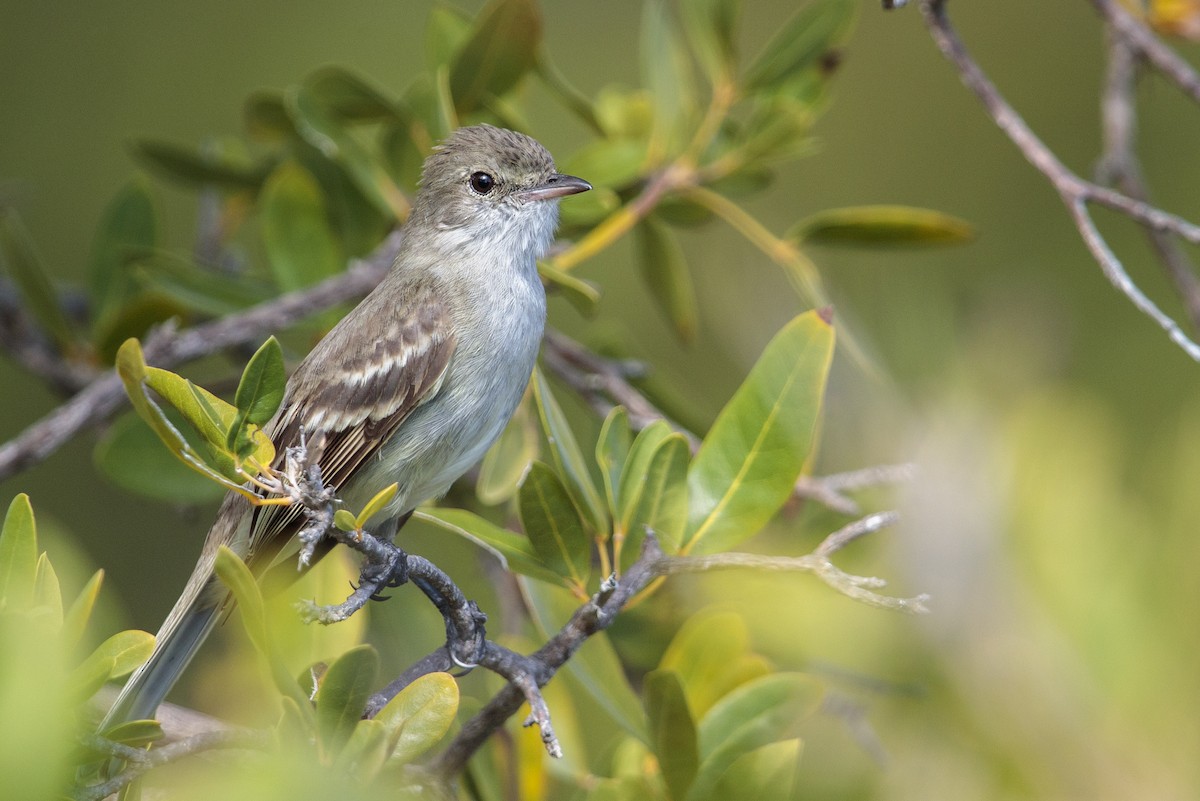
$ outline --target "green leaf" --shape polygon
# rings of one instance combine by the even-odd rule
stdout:
[[[138,720],[122,722],[100,733],[107,739],[132,747],[142,748],[163,738],[164,734],[161,724],[156,720]]]
[[[238,412],[228,432],[226,442],[229,449],[240,456],[249,455],[255,448],[254,429],[246,430],[247,425],[260,428],[269,422],[282,403],[287,378],[281,346],[275,337],[271,335],[253,355],[244,369],[236,391],[234,403]]]
[[[739,5],[735,0],[681,0],[680,9],[686,33],[699,62],[703,65],[712,83],[717,85],[735,72],[737,20]]]
[[[383,725],[375,720],[357,720],[348,739],[338,752],[333,764],[334,769],[348,775],[352,775],[360,781],[369,782],[376,777],[386,760],[387,732]]]
[[[426,508],[415,512],[414,517],[438,526],[465,538],[486,549],[499,559],[503,566],[510,571],[543,581],[557,584],[561,582],[559,575],[553,572],[544,564],[528,538],[499,527],[483,518],[465,510],[445,508]]]
[[[567,675],[579,684],[604,711],[623,729],[643,742],[649,742],[642,705],[630,684],[623,665],[606,632],[599,632],[588,639],[567,664]],[[560,586],[522,580],[522,587],[529,602],[535,625],[542,636],[548,638],[567,622],[578,607],[578,599]]]
[[[570,202],[560,207],[560,230],[588,229],[613,213],[621,206],[620,196],[614,191],[605,187],[598,187],[584,194],[573,197]],[[589,292],[599,298],[599,292],[592,284],[576,279],[590,288]],[[590,314],[590,308],[580,308],[579,304],[571,301],[582,313]],[[547,272],[543,270],[543,278],[547,277]]]
[[[394,106],[376,87],[370,85],[367,80],[342,67],[334,65],[324,65],[306,76],[303,83],[314,99],[336,116],[353,122],[371,122],[397,118]]]
[[[793,738],[798,725],[818,709],[823,695],[823,686],[812,677],[794,673],[783,673],[763,677],[739,687],[716,704],[700,722],[699,739],[702,763],[693,788],[697,798],[704,798],[737,759],[768,744]]]
[[[72,671],[68,681],[69,687],[68,693],[72,698],[83,700],[91,697],[108,681],[128,674],[148,659],[153,649],[155,638],[147,632],[131,630],[117,633],[100,645],[78,666]]]
[[[156,175],[190,187],[203,187],[214,186],[231,191],[246,191],[257,192],[262,185],[269,168],[265,165],[245,165],[219,156],[196,152],[188,148],[171,143],[141,139],[130,146],[131,153],[136,161]]]
[[[104,574],[103,570],[97,570],[88,581],[65,613],[61,633],[62,642],[69,647],[75,645],[81,641],[91,617],[103,580]]]
[[[380,665],[379,655],[372,646],[365,644],[351,649],[345,653],[332,664],[322,680],[316,698],[316,721],[322,746],[326,754],[337,754],[350,738],[358,721],[362,718],[366,702],[376,683]]]
[[[776,33],[746,71],[743,83],[749,91],[767,90],[777,87],[796,74],[815,64],[847,37],[853,26],[858,4],[852,0],[810,0]]]
[[[17,610],[27,609],[32,602],[38,555],[35,520],[28,495],[20,493],[13,498],[8,508],[0,535],[0,609]]]
[[[491,0],[477,15],[470,37],[459,49],[449,71],[449,85],[457,114],[464,116],[478,109],[489,95],[500,96],[506,93],[534,66],[541,38],[542,22],[540,12],[534,0]]]
[[[652,423],[641,431],[634,440],[620,476],[617,494],[619,508],[615,521],[614,530],[621,535],[628,533],[634,512],[637,507],[650,464],[659,446],[672,432],[669,424],[661,420]]]
[[[519,494],[519,512],[522,525],[541,560],[550,570],[567,579],[572,586],[581,591],[585,589],[590,570],[591,543],[575,505],[555,471],[543,462],[534,461],[521,486]]]
[[[40,610],[46,610],[50,615],[52,624],[56,627],[61,627],[63,616],[63,607],[60,582],[47,554],[43,552],[39,557],[36,565],[33,598],[34,607]]]
[[[608,508],[613,519],[617,519],[619,512],[619,482],[632,446],[633,437],[626,410],[621,405],[613,408],[602,425],[596,446],[595,459],[601,470]]]
[[[336,527],[342,531],[351,532],[357,531],[360,527],[354,514],[346,509],[338,509],[335,513],[333,522]]]
[[[73,328],[62,309],[55,289],[37,253],[29,233],[14,210],[0,206],[0,267],[10,275],[20,293],[22,299],[34,318],[60,346],[69,349],[76,338]]]
[[[446,2],[436,2],[430,9],[427,20],[424,41],[424,49],[428,72],[436,72],[440,66],[448,66],[472,33],[472,23],[469,15]]]
[[[682,341],[690,343],[695,340],[698,324],[697,303],[689,269],[681,246],[669,227],[652,217],[648,217],[635,227],[635,233],[642,276],[656,301]]]
[[[496,441],[487,452],[482,460],[476,485],[476,495],[484,505],[494,505],[507,501],[516,494],[521,481],[537,454],[538,446],[538,432],[527,402],[523,402]]]
[[[654,121],[651,133],[649,152],[658,157],[673,153],[685,143],[691,134],[698,115],[697,97],[691,62],[680,36],[675,22],[663,0],[650,0],[644,6],[640,51],[643,79],[653,98]]]
[[[189,260],[164,251],[156,251],[131,258],[130,265],[134,276],[140,285],[149,290],[166,296],[190,310],[213,316],[220,316],[251,306],[275,296],[277,292],[268,282],[247,276],[213,271],[199,266]]]
[[[267,181],[260,199],[263,240],[273,275],[281,288],[288,291],[304,288],[340,272],[344,266],[345,259],[335,235],[330,226],[319,185],[309,172],[294,162],[288,161],[276,168]]]
[[[243,105],[243,121],[249,135],[254,139],[274,143],[279,143],[297,135],[295,126],[287,110],[281,92],[260,90],[250,94]]]
[[[751,797],[758,801],[792,801],[796,796],[796,785],[799,762],[803,749],[801,739],[793,738],[768,744],[743,754],[736,759],[715,783],[707,798],[720,799],[740,797]],[[703,801],[703,797],[694,793],[692,801]]]
[[[363,528],[370,518],[382,510],[396,495],[398,491],[398,483],[393,483],[378,492],[362,509],[356,519],[358,528]]]
[[[620,189],[637,181],[642,175],[647,157],[647,145],[644,139],[614,138],[594,140],[572,155],[562,166],[563,172],[584,178],[596,188]]]
[[[830,209],[811,216],[797,224],[788,234],[788,238],[798,243],[876,247],[915,245],[959,244],[974,239],[975,229],[964,220],[932,210],[896,205],[878,205]]]
[[[128,297],[116,307],[102,320],[97,321],[92,329],[91,340],[99,361],[109,361],[127,338],[143,336],[153,328],[173,318],[184,317],[188,312],[169,297],[155,292],[140,292],[134,280],[137,270],[133,265],[134,257],[126,265],[129,288]]]
[[[682,550],[703,553],[722,552],[758,532],[788,499],[808,459],[814,440],[834,345],[834,330],[820,312],[812,311],[794,318],[768,345],[742,385],[720,413],[688,470],[689,522]]]
[[[676,673],[679,677],[692,710],[701,717],[720,699],[742,684],[770,673],[770,667],[763,658],[749,652],[749,636],[744,620],[735,612],[700,612],[688,618],[672,640],[662,657],[659,667]]]
[[[559,291],[582,315],[590,316],[594,314],[601,295],[599,288],[593,283],[579,278],[569,273],[556,269],[548,262],[543,261],[538,263],[539,274],[547,286],[547,292]]]
[[[548,441],[550,454],[555,468],[564,479],[568,492],[584,516],[586,522],[592,531],[602,531],[607,529],[607,520],[599,494],[593,482],[586,462],[563,413],[540,370],[535,370],[532,385],[542,427]]]
[[[675,801],[684,801],[696,776],[699,764],[696,728],[688,708],[678,676],[669,671],[656,670],[646,675],[643,690],[650,734],[650,745],[658,759],[660,770],[668,790],[669,797]]]
[[[376,718],[387,729],[390,758],[401,763],[409,763],[426,752],[443,738],[454,721],[459,705],[459,688],[453,677],[446,673],[431,673],[420,677],[407,686],[380,711]]]
[[[92,255],[89,271],[89,292],[94,305],[94,329],[98,331],[110,324],[109,318],[115,314],[130,293],[131,283],[127,263],[131,255],[147,251],[155,246],[157,238],[157,217],[148,182],[139,177],[122,189],[107,207],[93,242]]]
[[[636,503],[631,509],[626,530],[627,538],[622,550],[628,556],[628,560],[622,560],[622,566],[627,567],[637,557],[647,527],[653,530],[667,553],[674,553],[678,551],[687,520],[687,472],[690,453],[686,437],[674,432],[660,442],[650,458]]]

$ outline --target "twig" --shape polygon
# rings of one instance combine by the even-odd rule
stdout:
[[[1111,0],[1090,0],[1114,33],[1194,101],[1200,104],[1200,75],[1192,66],[1166,45],[1151,31],[1118,3]]]
[[[1088,203],[1096,203],[1121,213],[1154,230],[1173,233],[1192,243],[1200,243],[1200,227],[1151,205],[1081,178],[1067,168],[1035,134],[1003,97],[966,50],[944,11],[947,0],[922,0],[919,6],[930,34],[945,57],[954,65],[965,85],[977,95],[998,127],[1014,143],[1029,162],[1050,181],[1067,207],[1086,245],[1110,282],[1132,302],[1136,308],[1154,321],[1195,361],[1200,361],[1200,346],[1187,335],[1175,320],[1165,313],[1138,288],[1096,227],[1088,208]]]

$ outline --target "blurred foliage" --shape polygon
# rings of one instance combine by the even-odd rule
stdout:
[[[1164,420],[1168,433],[1139,457],[1117,422],[1076,387],[1033,392],[1023,382],[1057,356],[1061,331],[1030,327],[1025,301],[984,310],[1001,318],[1002,342],[970,330],[963,346],[984,377],[927,402],[918,452],[924,469],[895,543],[854,548],[855,570],[891,575],[935,595],[936,614],[918,624],[849,603],[810,580],[720,575],[669,583],[584,647],[546,692],[568,757],[550,763],[534,733],[512,724],[473,760],[459,792],[469,798],[863,798],[990,797],[1189,798],[1200,788],[1194,629],[1195,414]],[[771,34],[747,50],[741,4],[727,0],[648,1],[620,52],[641,69],[641,86],[606,85],[590,96],[573,87],[540,38],[557,9],[522,0],[493,0],[474,16],[441,2],[427,13],[424,73],[395,95],[346,67],[321,67],[285,90],[256,92],[242,106],[246,137],[191,146],[142,139],[130,149],[148,175],[197,195],[199,246],[185,252],[167,242],[159,190],[139,176],[116,193],[98,227],[80,302],[66,303],[14,206],[0,206],[0,264],[30,316],[67,361],[89,367],[119,362],[139,409],[180,460],[156,461],[165,451],[132,416],[114,426],[97,446],[96,463],[122,486],[186,503],[271,461],[257,437],[284,355],[308,344],[311,332],[259,352],[229,404],[178,376],[146,366],[128,340],[164,319],[215,317],[335,274],[404,218],[423,155],[455,125],[483,121],[528,129],[524,107],[535,84],[593,136],[559,165],[594,182],[596,190],[562,205],[564,246],[541,269],[549,287],[591,314],[614,314],[597,303],[603,287],[576,277],[575,267],[630,234],[646,293],[682,343],[704,340],[700,262],[687,246],[698,231],[733,231],[780,268],[807,305],[825,297],[811,258],[817,247],[962,243],[974,233],[962,220],[929,210],[838,201],[839,208],[791,216],[776,234],[754,213],[784,163],[817,152],[811,128],[823,112],[859,3],[813,0],[770,20]],[[575,408],[539,375],[529,400],[483,463],[476,492],[487,508],[422,510],[418,520],[488,549],[517,574],[533,627],[506,620],[526,639],[554,632],[609,569],[629,565],[646,522],[674,549],[711,554],[765,529],[755,546],[791,554],[840,521],[812,508],[774,524],[792,481],[810,465],[830,407],[860,409],[835,375],[823,408],[833,331],[812,313],[789,323],[727,402],[697,455],[664,424],[634,432],[620,409],[603,422],[593,450]],[[263,599],[238,562],[223,556],[222,574],[238,591],[242,636],[195,679],[222,714],[275,732],[270,748],[252,760],[168,765],[148,778],[177,798],[379,798],[415,793],[423,778],[410,768],[498,687],[494,676],[461,681],[429,676],[398,697],[378,721],[358,720],[369,678],[386,676],[364,638],[364,614],[331,629],[300,626],[287,600]],[[0,683],[5,793],[21,799],[60,798],[75,767],[97,758],[76,748],[85,695],[146,656],[146,634],[122,632],[88,656],[78,647],[100,577],[64,605],[49,560],[38,552],[27,500],[16,499],[0,542]],[[936,363],[955,323],[920,294],[920,282],[897,284],[873,274],[880,312],[937,332],[919,358]],[[300,593],[338,599],[357,571],[335,555],[312,571]],[[1194,3],[1152,3],[1155,25],[1187,36]],[[889,442],[891,420],[856,417],[855,439]],[[674,401],[680,420],[706,419],[691,399]],[[139,744],[158,733],[143,723],[121,736]],[[345,525],[369,526],[369,508],[352,513]],[[405,638],[422,623],[406,617]]]

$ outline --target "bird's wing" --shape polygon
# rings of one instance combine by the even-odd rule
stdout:
[[[394,432],[414,410],[437,394],[457,344],[447,309],[431,289],[413,291],[398,307],[365,309],[360,312],[385,314],[389,322],[374,338],[364,337],[364,332],[349,319],[331,331],[293,375],[282,407],[269,431],[281,462],[287,447],[298,445],[302,425],[308,442],[314,443],[318,432],[325,436],[319,462],[325,484],[337,488],[342,487]],[[255,507],[251,530],[249,562],[264,568],[304,523],[301,507],[295,505]]]

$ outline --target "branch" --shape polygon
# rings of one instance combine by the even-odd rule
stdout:
[[[1200,103],[1200,75],[1183,59],[1162,41],[1151,31],[1118,3],[1111,0],[1090,0],[1112,31],[1129,47],[1145,58],[1148,63],[1172,82],[1195,102]]]
[[[1017,147],[1029,162],[1050,181],[1067,207],[1086,245],[1110,282],[1131,301],[1138,310],[1152,319],[1193,360],[1200,361],[1200,346],[1187,335],[1175,320],[1165,313],[1138,288],[1096,227],[1088,207],[1088,203],[1096,203],[1123,214],[1153,230],[1173,233],[1192,243],[1200,243],[1200,227],[1144,202],[1083,179],[1068,169],[1034,133],[1003,97],[968,53],[946,15],[946,0],[922,0],[919,7],[932,37],[944,56],[954,65],[964,83],[981,101],[994,122]]]

